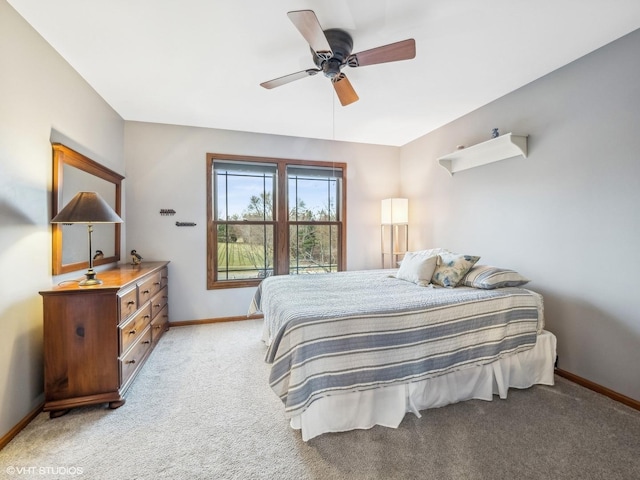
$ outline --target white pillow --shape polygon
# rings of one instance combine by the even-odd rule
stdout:
[[[415,283],[421,286],[425,286],[429,285],[432,276],[435,270],[438,257],[435,255],[430,257],[417,253],[411,252],[407,252],[403,259],[400,267],[396,275],[397,278]]]

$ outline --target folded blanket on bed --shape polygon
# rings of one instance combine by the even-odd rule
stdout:
[[[523,288],[507,288],[488,290],[460,287],[454,289],[426,288],[392,277],[388,269],[318,275],[275,276],[265,279],[258,289],[249,312],[263,311],[268,348],[265,361],[273,364],[270,375],[270,386],[282,400],[289,416],[298,415],[317,398],[339,392],[363,390],[432,377],[470,366],[486,364],[505,356],[531,348],[544,327],[542,296]]]

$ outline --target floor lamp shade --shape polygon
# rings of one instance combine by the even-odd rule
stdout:
[[[408,199],[402,198],[391,198],[382,200],[381,207],[381,225],[391,225],[408,224]]]
[[[381,205],[381,231],[382,265],[383,268],[396,268],[406,252],[408,248],[408,199],[400,198],[391,198],[382,200]]]
[[[50,222],[68,224],[82,223],[87,224],[88,228],[89,258],[89,269],[85,274],[87,278],[80,283],[81,286],[102,284],[101,280],[97,279],[93,267],[92,245],[91,243],[93,230],[92,225],[98,223],[122,223],[123,221],[119,216],[99,194],[95,192],[78,192],[71,200]]]

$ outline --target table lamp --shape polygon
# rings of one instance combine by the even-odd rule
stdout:
[[[72,199],[51,221],[51,223],[73,224],[78,223],[83,223],[87,224],[88,230],[89,254],[89,269],[85,274],[86,278],[79,283],[80,286],[85,286],[98,285],[102,283],[101,279],[96,278],[96,273],[93,269],[92,240],[93,224],[100,223],[122,223],[123,221],[118,215],[98,193],[94,192],[78,192]]]

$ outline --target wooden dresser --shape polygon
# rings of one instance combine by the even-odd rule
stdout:
[[[98,273],[97,277],[104,282],[99,286],[79,287],[76,282],[64,284],[41,292],[44,304],[44,367],[45,411],[49,411],[52,418],[64,414],[72,407],[103,403],[108,403],[110,408],[117,408],[125,403],[124,394],[168,326],[168,262],[144,262],[140,265],[120,265]]]

